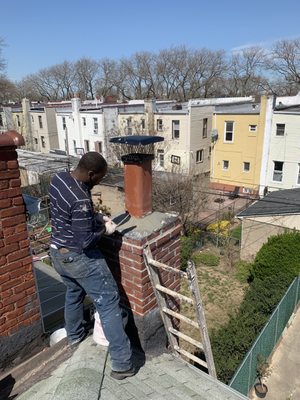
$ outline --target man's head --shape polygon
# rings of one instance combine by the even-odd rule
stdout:
[[[103,156],[97,152],[89,152],[84,154],[80,160],[76,169],[73,174],[76,178],[87,184],[91,188],[98,184],[105,175],[107,171],[107,163]]]

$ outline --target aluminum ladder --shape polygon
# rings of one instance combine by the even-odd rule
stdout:
[[[210,375],[217,378],[209,337],[198,283],[195,266],[192,261],[188,261],[188,265],[186,271],[182,271],[157,261],[153,259],[149,246],[146,246],[143,253],[145,262],[151,283],[154,291],[161,316],[163,321],[170,345],[174,353],[178,356],[184,356],[189,359],[207,369]],[[168,288],[163,285],[160,276],[160,270],[173,273],[188,281],[188,286],[192,297],[187,297]],[[180,313],[171,309],[167,300],[166,295],[180,301],[186,302],[193,306],[196,318],[196,322]],[[198,341],[176,329],[171,321],[173,317],[192,326],[200,331],[202,342]],[[204,353],[205,361],[193,354],[179,347],[179,338],[191,344]]]

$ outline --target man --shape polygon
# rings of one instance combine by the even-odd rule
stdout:
[[[129,340],[124,330],[121,312],[119,305],[119,297],[117,285],[102,254],[96,245],[103,234],[112,234],[117,227],[110,218],[94,213],[90,190],[100,182],[107,172],[107,164],[104,158],[97,152],[87,152],[80,160],[76,169],[72,172],[60,172],[53,177],[49,190],[52,227],[52,234],[50,250],[54,268],[61,276],[67,288],[65,302],[65,322],[68,339],[71,345],[81,342],[85,338],[86,334],[83,324],[83,302],[86,294],[92,300],[100,316],[104,333],[109,343],[108,349],[110,354],[112,366],[111,376],[116,379],[123,379],[135,374],[131,361],[132,353]]]

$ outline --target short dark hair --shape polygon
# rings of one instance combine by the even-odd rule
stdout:
[[[91,151],[93,152],[88,152],[83,155],[80,160],[77,167],[78,169],[88,171],[92,171],[96,173],[102,172],[106,171],[107,167],[107,163],[103,156],[100,153]]]

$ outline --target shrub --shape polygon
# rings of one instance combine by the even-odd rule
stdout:
[[[206,229],[209,232],[223,236],[228,236],[229,231],[230,221],[226,220],[219,220],[219,221],[209,224]]]
[[[211,342],[214,355],[218,378],[224,382],[228,383],[260,331],[263,327],[293,280],[300,273],[300,233],[296,232],[271,237],[268,241],[257,254],[251,270],[252,281],[247,290],[243,301],[237,313],[231,317],[227,325],[212,333]],[[246,276],[246,272],[249,265],[241,263],[238,267],[243,271],[241,275]]]
[[[236,279],[240,281],[242,283],[247,283],[251,275],[252,263],[240,260],[235,266],[236,270],[236,274],[235,275]]]
[[[196,264],[201,263],[208,266],[218,266],[220,261],[220,257],[212,253],[205,252],[201,253],[193,254],[192,259]]]

